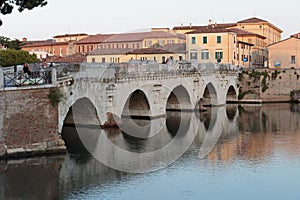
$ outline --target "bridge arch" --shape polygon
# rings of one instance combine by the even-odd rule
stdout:
[[[236,102],[238,99],[237,93],[235,87],[232,85],[230,85],[227,91],[226,98],[226,102]]]
[[[77,124],[82,125],[82,124],[87,125],[100,125],[101,123],[98,117],[97,111],[95,106],[88,97],[84,97],[83,98],[77,99],[74,104],[70,107],[68,112],[63,121],[64,124],[73,125]]]
[[[190,110],[191,108],[191,101],[190,96],[187,90],[183,85],[178,85],[180,86],[176,86],[170,93],[170,94],[167,99],[166,106],[166,111],[179,111]]]
[[[203,93],[202,97],[199,102],[200,106],[209,106],[218,105],[218,95],[215,87],[212,82],[209,82],[206,86]]]
[[[73,152],[87,153],[88,151],[83,143],[82,138],[88,138],[90,145],[95,145],[95,141],[98,141],[93,139],[95,136],[91,135],[89,132],[84,130],[91,128],[100,129],[101,124],[98,116],[96,108],[89,98],[83,97],[84,98],[77,99],[73,105],[69,109],[66,116],[63,120],[63,125],[61,133],[62,138],[65,142],[68,151]]]
[[[137,89],[129,95],[123,108],[122,115],[122,117],[142,118],[150,118],[150,105],[148,99],[146,95],[142,90],[138,89]]]

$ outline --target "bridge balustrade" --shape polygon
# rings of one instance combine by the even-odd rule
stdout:
[[[21,71],[17,72],[5,71],[3,73],[3,87],[19,87],[31,85],[38,85],[51,84],[52,82],[52,70],[46,70],[42,69],[44,70],[33,70],[29,72],[31,73],[25,73]]]

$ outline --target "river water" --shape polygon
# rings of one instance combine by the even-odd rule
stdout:
[[[128,199],[132,200],[157,199],[250,199],[284,199],[300,199],[300,106],[296,104],[264,104],[262,105],[229,105],[222,107],[212,108],[203,113],[191,113],[169,112],[166,118],[151,120],[128,120],[122,122],[122,129],[101,130],[95,127],[82,125],[78,126],[65,126],[63,130],[63,138],[66,142],[69,152],[65,155],[42,157],[36,158],[0,161],[0,199],[87,199]]]

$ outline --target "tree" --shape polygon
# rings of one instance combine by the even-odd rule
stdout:
[[[7,14],[11,14],[12,11],[15,5],[16,6],[18,7],[18,11],[21,12],[26,9],[31,10],[36,7],[42,7],[48,4],[46,0],[0,0],[0,10],[1,14],[5,15]],[[0,27],[2,24],[2,22],[0,18]]]
[[[21,50],[9,49],[5,49],[7,50],[0,50],[0,66],[5,67],[7,67],[21,64],[26,63],[36,63],[41,61],[33,54],[34,55],[29,54],[29,52]]]
[[[23,43],[17,39],[14,40],[10,40],[9,38],[2,36],[0,36],[0,46],[1,44],[4,48],[17,49],[15,50],[20,50]]]

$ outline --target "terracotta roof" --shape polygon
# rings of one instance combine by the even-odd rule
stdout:
[[[54,36],[54,38],[68,37],[84,36],[88,36],[88,34],[84,33],[80,33],[78,34],[67,34]]]
[[[186,53],[186,44],[184,43],[180,43],[178,44],[168,44],[163,46],[162,48],[170,52],[175,53]]]
[[[216,27],[210,26],[205,26],[207,27],[203,27],[193,31],[186,33],[189,34],[205,33],[225,33],[234,32],[230,30],[229,29]]]
[[[101,43],[110,37],[114,35],[112,34],[99,34],[95,35],[92,35],[80,40],[74,43],[77,44],[86,44],[97,43]]]
[[[78,53],[76,54],[70,55],[65,57],[61,57],[54,62],[67,63],[77,63],[86,62],[86,56],[82,54]]]
[[[238,23],[253,23],[264,22],[268,22],[265,20],[254,17],[251,18],[239,21]]]
[[[184,34],[176,34],[179,39],[186,40],[186,35]]]
[[[222,23],[220,24],[216,23],[218,24],[214,24],[203,26],[178,26],[173,28],[173,30],[193,30],[200,29],[208,27],[213,27],[211,26],[222,28],[228,28],[233,27],[237,25],[236,23]]]
[[[266,39],[266,37],[252,32],[247,31],[242,29],[236,28],[231,28],[227,30],[230,30],[235,33],[237,33],[238,36],[256,36],[262,39]]]
[[[143,40],[145,33],[124,33],[122,34],[117,34],[113,35],[110,37],[107,38],[102,42],[106,43],[123,42],[139,42]]]
[[[96,49],[88,54],[91,55],[119,55],[126,54],[128,52],[134,50],[130,48],[115,48],[113,49]]]
[[[45,62],[49,63],[58,61],[61,57],[59,56],[47,56],[45,60]]]
[[[170,52],[164,49],[158,48],[143,48],[139,49],[136,49],[126,53],[127,54],[169,54],[173,52]]]
[[[109,37],[102,42],[105,43],[109,43],[126,42],[140,42],[144,40],[145,39],[164,38],[170,38],[179,37],[178,35],[162,31],[154,31],[150,32],[147,32],[131,33],[115,34],[110,37]]]
[[[62,45],[68,45],[68,43],[66,42],[57,42],[50,40],[45,40],[47,41],[43,41],[33,42],[27,43],[24,45],[22,45],[22,48],[34,47],[47,46]]]
[[[170,38],[179,37],[178,35],[162,31],[151,31],[153,32],[149,32],[145,33],[144,39],[148,39],[161,38]]]

